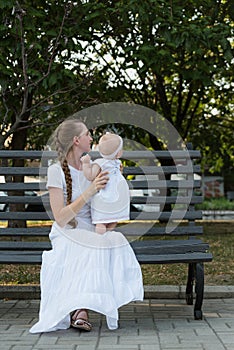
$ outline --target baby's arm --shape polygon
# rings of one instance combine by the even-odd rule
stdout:
[[[82,165],[82,169],[85,176],[89,181],[93,181],[98,174],[100,173],[101,169],[98,164],[94,163],[95,164],[91,164],[90,160],[90,156],[88,154],[80,158]]]

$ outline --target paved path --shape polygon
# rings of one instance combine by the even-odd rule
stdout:
[[[219,299],[205,299],[203,306],[204,320],[196,322],[193,318],[193,306],[186,305],[184,301],[179,299],[148,299],[143,302],[132,303],[120,309],[120,328],[115,331],[109,331],[106,326],[105,318],[91,311],[90,319],[94,327],[91,333],[86,333],[73,329],[41,334],[31,335],[28,331],[38,318],[39,300],[0,300],[0,350],[40,350],[44,349],[53,350],[147,350],[177,350],[181,349],[190,350],[234,350],[234,299],[230,298],[226,299]]]

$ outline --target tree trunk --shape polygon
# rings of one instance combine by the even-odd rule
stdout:
[[[13,135],[11,146],[12,150],[22,150],[25,148],[27,136],[27,129],[24,129],[20,131],[16,131]],[[22,227],[20,228],[26,227],[26,221],[24,220],[9,220],[8,223],[8,227],[14,228]],[[11,203],[13,204],[9,204],[9,210],[13,212],[20,212],[25,210],[25,205],[20,203],[19,204],[15,203]],[[20,175],[15,175],[17,176],[11,176],[10,182],[17,182],[23,183],[24,181],[24,176]],[[22,159],[14,159],[12,163],[12,166],[17,167],[24,167],[24,160]],[[17,191],[9,191],[9,195],[24,195],[24,191],[21,192]]]

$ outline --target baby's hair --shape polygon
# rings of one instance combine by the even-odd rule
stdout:
[[[119,135],[111,133],[106,133],[100,138],[98,146],[99,151],[102,156],[107,158],[110,159],[115,158],[115,157],[117,154],[122,148],[123,143],[122,139]]]
[[[73,145],[73,140],[74,136],[80,136],[84,128],[84,124],[80,121],[76,119],[68,119],[61,123],[58,127],[55,132],[54,140],[55,148],[57,152],[59,161],[63,170],[65,177],[67,196],[66,201],[67,205],[71,204],[72,194],[72,179],[69,167],[66,158],[68,153],[71,149]],[[77,225],[77,220],[73,218],[69,223],[74,229]]]

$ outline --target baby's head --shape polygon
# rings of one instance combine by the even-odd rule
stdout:
[[[100,153],[103,158],[109,159],[113,159],[120,158],[122,154],[123,142],[122,138],[118,135],[110,133],[107,133],[101,137],[99,141],[98,148]]]

